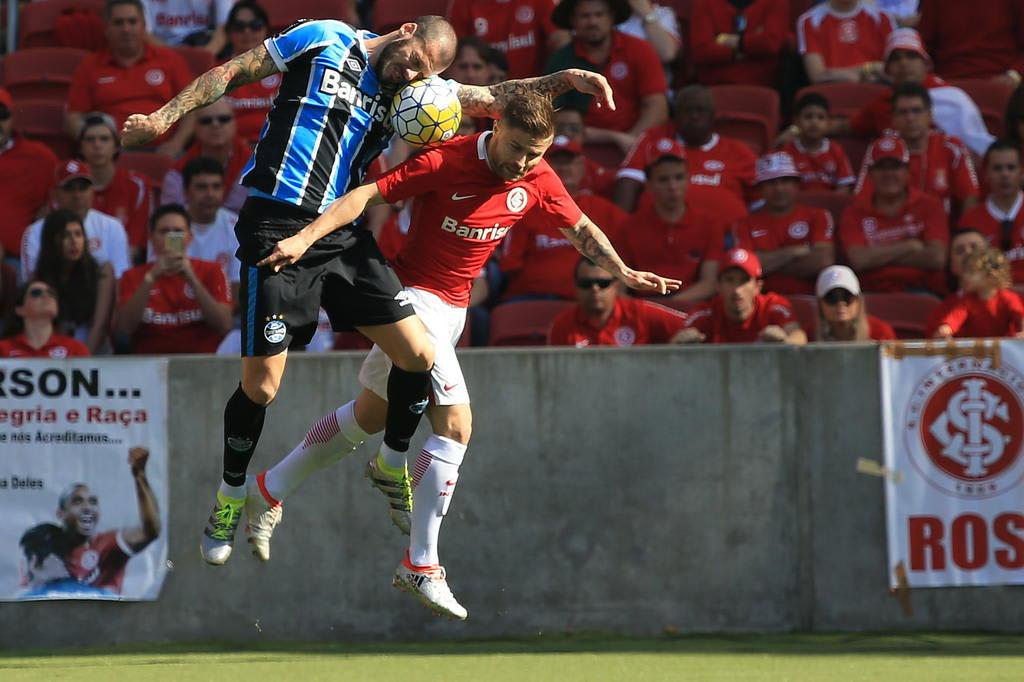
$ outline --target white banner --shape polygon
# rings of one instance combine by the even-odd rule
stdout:
[[[67,599],[156,600],[166,574],[168,513],[167,438],[167,361],[163,359],[34,360],[0,360],[0,600]]]
[[[881,354],[881,380],[886,479],[887,530],[890,578],[894,588],[903,567],[909,587],[974,586],[1024,583],[1024,385],[1024,341],[1011,340],[960,341],[953,345],[924,342],[885,344]]]

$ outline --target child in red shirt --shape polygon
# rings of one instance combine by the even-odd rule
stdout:
[[[1004,253],[994,247],[972,253],[965,262],[962,278],[963,294],[958,302],[949,308],[941,319],[935,333],[936,338],[1024,337],[1024,304],[1016,293],[1010,290],[1011,279],[1009,262]]]
[[[830,103],[822,94],[812,92],[800,97],[795,104],[794,123],[799,130],[798,137],[784,145],[782,150],[792,157],[800,174],[802,191],[825,191],[836,190],[849,193],[857,180],[846,153],[840,145],[832,143],[826,136],[830,126]]]

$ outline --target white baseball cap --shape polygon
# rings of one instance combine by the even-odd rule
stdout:
[[[837,288],[843,288],[858,297],[861,293],[861,288],[858,279],[855,274],[849,267],[841,265],[834,265],[825,269],[819,274],[816,284],[816,298],[822,298],[830,291]]]
[[[800,179],[800,175],[791,156],[784,152],[774,152],[765,155],[758,159],[756,166],[755,184],[781,178],[793,178]]]

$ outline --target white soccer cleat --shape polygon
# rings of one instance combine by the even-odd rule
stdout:
[[[264,493],[265,487],[264,483],[265,471],[254,478],[250,478],[247,482],[247,490],[246,507],[247,523],[245,529],[253,556],[262,561],[270,561],[270,540],[277,525],[281,522],[283,515],[283,505],[279,502],[271,504]]]
[[[231,555],[235,532],[237,528],[246,503],[245,499],[235,499],[226,496],[218,490],[216,503],[202,535],[200,548],[203,559],[209,564],[217,566],[225,564]]]
[[[445,570],[441,565],[427,566],[414,566],[409,560],[408,552],[395,571],[393,579],[393,586],[418,598],[425,606],[436,614],[450,618],[463,620],[468,617],[468,612],[455,598],[447,584]]]

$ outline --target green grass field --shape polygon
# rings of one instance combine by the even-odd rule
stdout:
[[[694,636],[639,638],[585,635],[515,640],[421,643],[292,644],[237,647],[229,645],[173,645],[60,651],[0,652],[0,680],[170,680],[187,682],[194,680],[419,680],[491,682],[586,682],[607,680],[790,681],[854,681],[897,680],[901,682],[979,682],[1024,680],[1024,637],[995,635],[903,634],[839,635]]]

